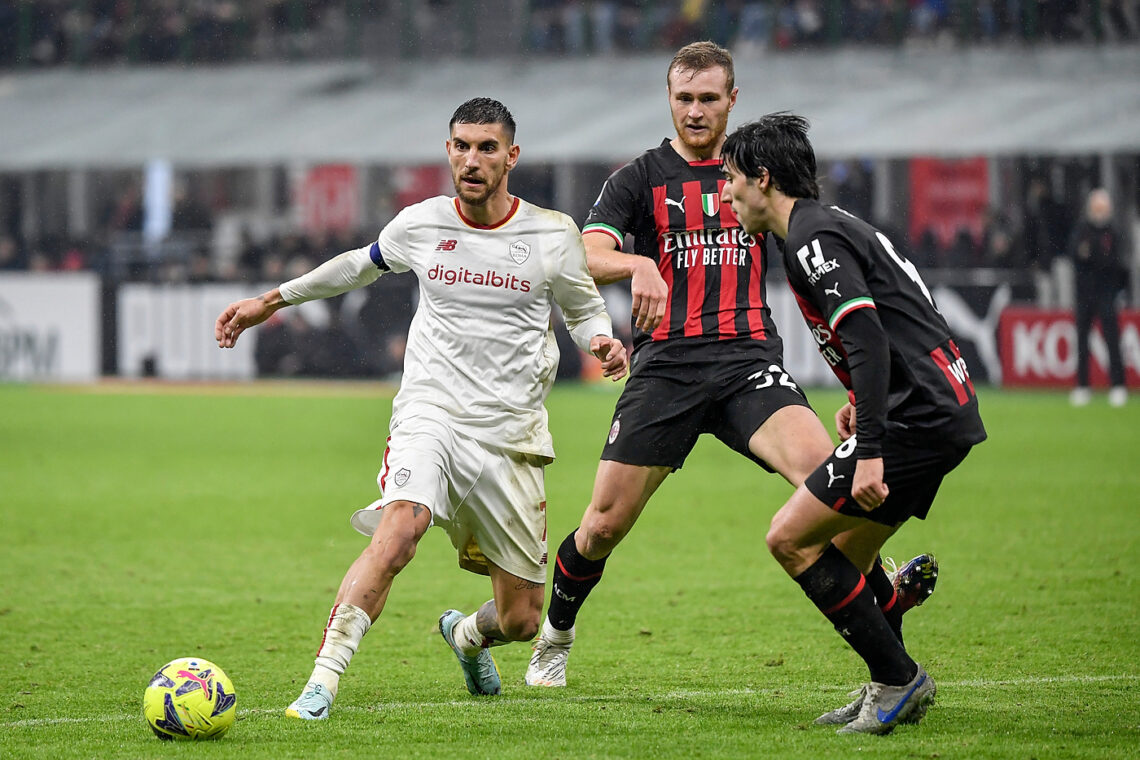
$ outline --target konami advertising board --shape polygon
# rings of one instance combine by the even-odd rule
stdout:
[[[1003,371],[1001,384],[1008,386],[1071,387],[1075,383],[1077,362],[1075,326],[1072,313],[1064,310],[1048,310],[1029,307],[1007,307],[1001,314],[998,331],[999,349]],[[1121,345],[1127,384],[1131,387],[1140,387],[1140,310],[1123,310],[1120,314]],[[1099,329],[1094,329],[1090,341],[1091,353],[1090,382],[1093,387],[1108,385],[1108,356],[1107,345]]]

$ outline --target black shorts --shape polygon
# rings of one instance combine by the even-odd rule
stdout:
[[[837,448],[832,455],[806,479],[805,486],[819,500],[841,514],[868,519],[890,526],[895,526],[912,517],[925,519],[944,477],[964,460],[972,446],[927,448],[886,438],[883,444],[884,480],[889,490],[888,496],[879,507],[867,512],[852,498],[851,489],[857,460],[854,455],[855,441],[854,435]]]
[[[717,362],[671,363],[641,368],[630,377],[617,404],[608,437],[600,459],[641,466],[664,466],[679,470],[701,433],[711,433],[731,448],[758,463],[770,472],[772,468],[752,454],[748,447],[750,438],[774,412],[786,406],[810,406],[803,392],[778,363],[752,358],[729,357]]]

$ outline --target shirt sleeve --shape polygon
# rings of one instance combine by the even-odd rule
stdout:
[[[381,231],[378,237],[376,245],[378,254],[383,264],[382,268],[396,273],[408,271],[411,267],[412,261],[409,239],[409,221],[411,217],[411,210],[416,206],[409,206],[399,212]]]
[[[631,163],[614,172],[605,183],[582,228],[582,233],[597,232],[609,235],[615,242],[618,250],[621,250],[625,235],[637,229],[641,213],[641,205],[639,201],[641,189],[644,185],[640,172],[635,164]]]
[[[328,260],[309,272],[280,285],[279,290],[286,303],[293,305],[334,296],[373,283],[386,268],[382,258],[378,260],[374,256],[377,246],[373,243],[371,246],[350,250]]]
[[[575,225],[567,218],[567,228],[563,243],[547,260],[547,274],[555,301],[561,309],[569,332],[576,345],[584,351],[589,351],[591,339],[598,334],[612,337],[612,322],[606,310],[605,303],[588,271],[585,250],[581,237]]]
[[[891,370],[889,342],[875,310],[867,309],[852,312],[843,322],[838,335],[847,354],[856,411],[856,455],[858,459],[882,457],[882,442],[885,429]]]
[[[876,307],[859,258],[847,237],[836,232],[822,231],[795,251],[790,257],[793,266],[799,266],[807,286],[831,330],[835,331],[845,317],[856,310]]]

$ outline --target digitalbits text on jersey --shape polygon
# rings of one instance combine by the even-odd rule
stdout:
[[[428,270],[428,279],[433,280],[438,280],[449,286],[460,284],[464,284],[523,292],[531,292],[531,281],[521,279],[512,274],[501,274],[492,269],[480,272],[475,272],[465,267],[451,268],[438,264]]]

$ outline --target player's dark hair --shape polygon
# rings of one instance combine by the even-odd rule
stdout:
[[[764,171],[768,172],[774,186],[789,197],[818,199],[820,194],[817,176],[817,163],[813,148],[807,136],[810,122],[805,118],[785,111],[766,115],[755,121],[740,126],[728,136],[721,150],[723,161],[745,176],[758,179]]]
[[[516,128],[516,124],[510,111],[499,101],[484,97],[478,97],[469,100],[459,106],[454,113],[449,123],[449,132],[457,123],[468,124],[501,124],[507,133],[508,143],[513,144]]]
[[[734,68],[732,55],[728,50],[711,41],[701,41],[686,45],[676,52],[667,69],[667,85],[669,84],[668,77],[674,71],[695,73],[719,66],[725,70],[727,77],[727,88],[730,93],[734,86]]]

